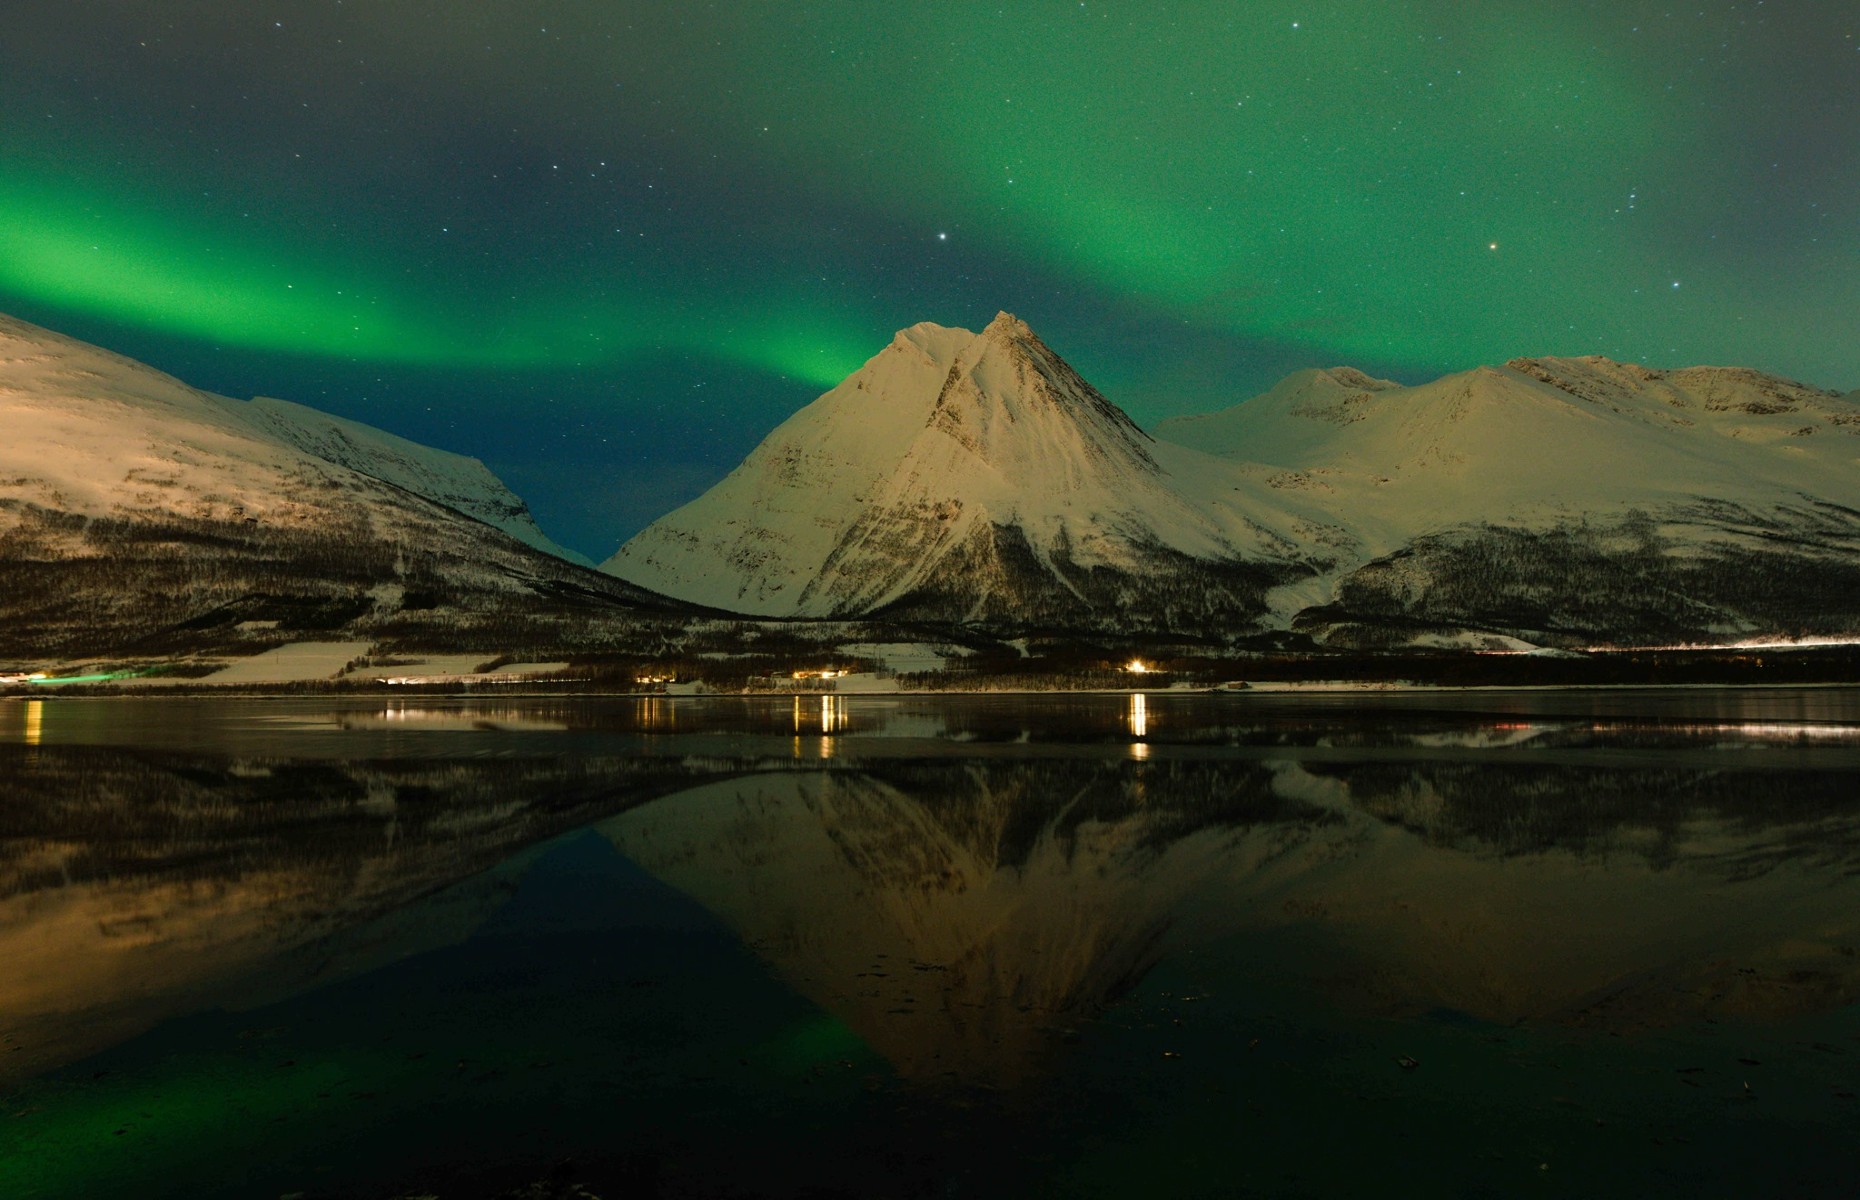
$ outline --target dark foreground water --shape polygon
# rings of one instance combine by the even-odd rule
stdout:
[[[0,701],[0,1197],[959,1196],[1855,1196],[1860,1182],[1860,692],[1806,691],[1439,695],[447,702],[139,700]]]

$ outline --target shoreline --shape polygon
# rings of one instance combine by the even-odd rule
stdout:
[[[303,687],[296,690],[246,690],[264,685],[141,684],[135,687],[89,684],[0,691],[0,702],[57,699],[244,699],[265,700],[398,698],[423,701],[634,700],[695,701],[753,699],[961,698],[1070,696],[1219,697],[1244,699],[1248,696],[1466,694],[1521,692],[1790,691],[1860,689],[1860,680],[1844,681],[1598,683],[1483,684],[1365,683],[1346,681],[1266,681],[1241,687],[1085,688],[864,689],[849,691],[712,691],[683,693],[589,690],[559,691],[512,691],[507,685],[475,690],[428,691],[406,686],[356,687]]]

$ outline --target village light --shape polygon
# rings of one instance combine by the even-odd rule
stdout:
[[[1149,673],[1151,669],[1142,659],[1133,659],[1126,665],[1125,670],[1130,673],[1137,674],[1142,674]]]

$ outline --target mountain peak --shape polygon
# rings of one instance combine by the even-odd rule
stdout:
[[[1026,340],[1039,341],[1028,324],[1009,312],[1002,310],[997,313],[984,329],[981,336],[1009,342]]]
[[[955,619],[1016,612],[1019,603],[1067,607],[1095,587],[1144,590],[1179,557],[1222,558],[1236,537],[1251,545],[1265,537],[1255,525],[1233,525],[1202,512],[1176,494],[1148,436],[1012,314],[1002,312],[978,334],[923,323],[900,332],[890,349],[778,427],[723,481],[702,497],[660,519],[622,547],[604,569],[735,611],[813,617],[905,608]],[[1258,605],[1250,583],[1221,602],[1248,614]]]
[[[919,352],[944,368],[954,365],[958,358],[976,359],[984,348],[991,346],[1022,354],[1036,350],[1052,355],[1026,322],[1002,310],[978,334],[966,328],[944,326],[930,321],[920,322],[900,330],[893,336],[892,347]]]
[[[1257,455],[1261,451],[1248,442],[1263,415],[1298,417],[1311,427],[1348,425],[1366,418],[1374,408],[1380,393],[1401,391],[1402,385],[1394,381],[1377,378],[1351,366],[1308,368],[1291,373],[1266,392],[1228,408],[1212,413],[1179,415],[1159,422],[1154,430],[1160,439],[1223,455]]]
[[[1544,356],[1509,360],[1506,367],[1585,402],[1618,408],[1650,405],[1669,410],[1699,410],[1760,417],[1799,413],[1824,418],[1838,416],[1826,407],[1840,399],[1838,393],[1765,372],[1743,367],[1697,366],[1667,369],[1618,362],[1602,356],[1562,357]]]
[[[1399,389],[1402,385],[1395,381],[1374,377],[1363,371],[1346,365],[1322,369],[1316,372],[1345,388],[1371,392]]]
[[[985,357],[990,349],[1002,351],[1011,357],[1053,362],[1062,361],[1038,336],[1026,322],[1006,311],[1000,311],[977,333],[965,328],[945,326],[930,321],[920,322],[900,330],[894,335],[890,348],[920,354],[945,370],[963,363],[972,365]]]
[[[967,329],[947,327],[926,320],[900,330],[894,336],[890,348],[920,355],[945,369],[953,362],[960,351],[975,339],[975,335]]]
[[[1089,384],[1064,359],[1044,343],[1025,322],[1003,310],[963,352],[946,380],[939,408],[956,393],[966,395],[972,403],[999,415],[999,420],[987,422],[1004,428],[1020,425],[1023,448],[1042,453],[1082,440],[1089,448],[1084,453],[1131,457],[1139,468],[1153,471],[1154,465],[1144,447],[1153,440],[1120,409]],[[1029,437],[1033,428],[1042,428],[1042,433]]]

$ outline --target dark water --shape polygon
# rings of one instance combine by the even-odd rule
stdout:
[[[1784,691],[430,703],[75,699],[0,702],[0,1197],[959,1196],[1854,1196],[1860,1174],[1860,691]]]

